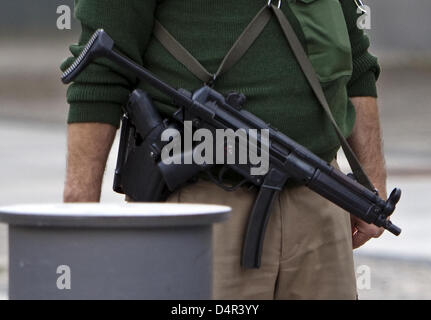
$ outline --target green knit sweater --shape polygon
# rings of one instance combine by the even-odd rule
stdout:
[[[153,22],[156,17],[173,35],[210,72],[215,72],[224,56],[243,30],[267,0],[237,0],[233,1],[191,0],[184,1],[174,0],[75,0],[75,15],[82,23],[82,33],[78,44],[70,46],[73,57],[68,58],[61,66],[62,71],[70,66],[94,31],[103,27],[115,41],[117,49],[148,69],[172,86],[193,91],[203,84],[168,53],[152,35]],[[231,69],[217,80],[215,89],[223,93],[235,90],[248,96],[245,108],[329,162],[334,157],[340,145],[334,130],[310,88],[275,18],[273,18],[245,56]],[[138,86],[148,91],[161,111],[168,113],[175,110],[169,99],[107,60],[99,59],[85,70],[68,89],[67,97],[70,107],[68,122],[102,122],[118,126],[122,111],[121,106],[125,104],[131,91]],[[369,41],[364,32],[356,27],[357,18],[356,7],[353,0],[342,0],[341,4],[348,30],[352,51],[353,75],[345,81],[336,80],[322,83],[326,95],[335,118],[346,137],[350,134],[354,123],[355,111],[347,96],[377,96],[375,83],[379,73],[377,59],[368,53]],[[284,1],[282,8],[304,46],[307,50],[307,42],[301,23]],[[340,101],[334,101],[336,92],[341,84],[346,92],[344,100],[339,108]],[[304,4],[311,2],[303,0]]]

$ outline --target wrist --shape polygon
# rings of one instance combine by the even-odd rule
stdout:
[[[89,184],[81,183],[73,183],[66,181],[63,196],[63,200],[65,203],[82,202],[99,202],[101,193],[101,183],[93,182]]]

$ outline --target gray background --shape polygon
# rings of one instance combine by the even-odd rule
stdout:
[[[371,37],[375,48],[394,50],[406,50],[410,51],[431,49],[431,41],[428,40],[431,29],[431,23],[429,17],[431,10],[431,2],[427,0],[368,0],[363,2],[371,7],[372,29]],[[0,17],[0,35],[13,34],[18,35],[39,34],[59,34],[55,28],[56,14],[55,16],[56,8],[60,5],[68,5],[73,9],[73,0],[45,0],[42,2],[27,0],[20,0],[16,1],[4,1],[1,6]],[[72,29],[76,29],[79,25],[78,21],[73,21]],[[341,0],[344,1],[354,1],[352,0]]]
[[[371,8],[372,29],[368,31],[373,43],[371,50],[379,56],[383,71],[379,83],[379,102],[389,176],[388,187],[402,187],[403,197],[393,220],[404,229],[400,239],[387,234],[378,240],[374,240],[356,252],[356,264],[369,266],[371,273],[371,289],[358,290],[361,299],[420,299],[431,298],[431,222],[429,198],[431,178],[431,89],[431,18],[431,2],[427,0],[365,0]],[[60,84],[58,66],[69,53],[67,48],[79,36],[79,23],[73,22],[71,31],[56,30],[57,6],[63,4],[72,5],[72,1],[39,0],[3,1],[0,16],[0,205],[39,202],[60,202],[63,186],[66,136],[65,125],[67,106],[65,99],[66,88]],[[5,226],[0,226],[0,298],[6,298],[7,278],[7,234]],[[102,195],[102,202],[115,202],[124,201],[122,197],[111,191],[116,146],[115,144],[107,168]],[[346,163],[342,160],[341,165],[346,170]]]
[[[429,16],[431,12],[431,2],[427,0],[368,0],[363,2],[371,7],[372,31],[370,34],[375,48],[391,50],[411,51],[411,52],[427,50],[431,49],[430,33],[431,31],[431,24]]]
[[[73,0],[45,0],[41,1],[21,0],[16,1],[3,1],[1,5],[2,10],[0,12],[0,36],[17,36],[28,35],[41,36],[54,35],[58,34],[58,30],[55,28],[57,17],[56,11],[58,6],[63,5],[69,6],[73,13]],[[72,30],[76,29],[80,24],[74,19],[72,26]]]

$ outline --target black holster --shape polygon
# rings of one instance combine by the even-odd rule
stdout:
[[[114,191],[125,194],[133,201],[146,202],[154,202],[163,201],[168,197],[170,193],[157,165],[159,159],[162,146],[160,137],[162,133],[167,127],[166,122],[163,122],[157,110],[153,105],[149,96],[141,90],[135,90],[131,95],[125,109],[125,113],[122,121],[120,142],[113,187]]]
[[[131,201],[142,202],[158,202],[166,200],[170,194],[195,178],[202,171],[208,168],[208,165],[186,164],[181,159],[180,164],[171,163],[166,165],[161,159],[162,149],[171,141],[162,141],[162,133],[168,129],[175,129],[181,139],[183,131],[178,122],[173,119],[162,119],[147,93],[141,90],[135,90],[131,95],[125,108],[122,122],[120,143],[114,180],[114,191],[127,195]],[[193,150],[183,151],[177,156],[184,160],[185,153]]]

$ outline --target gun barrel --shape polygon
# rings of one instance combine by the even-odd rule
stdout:
[[[393,234],[397,236],[399,236],[402,230],[391,222],[392,221],[387,220],[384,226],[383,227],[387,230]]]

